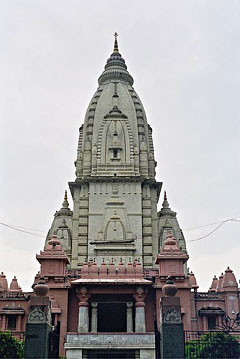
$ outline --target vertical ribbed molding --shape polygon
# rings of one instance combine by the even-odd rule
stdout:
[[[152,230],[152,215],[151,196],[151,192],[150,185],[148,184],[143,183],[142,194],[142,223],[143,243],[142,241],[143,246],[142,250],[143,256],[143,264],[145,268],[147,267],[151,267],[153,262],[153,258],[152,257],[153,253],[152,240],[153,235]]]
[[[94,122],[95,112],[99,97],[100,97],[99,92],[99,88],[98,90],[94,95],[87,110],[84,123],[83,142],[83,175],[88,177],[91,173],[92,169],[92,144],[93,128]]]
[[[73,187],[74,192],[73,196],[74,200],[73,202],[74,206],[72,221],[72,248],[71,267],[76,269],[84,263],[86,258],[88,254],[88,224],[89,202],[89,183],[81,181],[80,183],[76,183]]]
[[[77,159],[75,163],[76,168],[76,172],[75,173],[78,178],[82,176],[83,172],[83,145],[83,130],[84,126],[83,123],[79,129],[79,136],[77,152]]]
[[[131,95],[134,105],[136,113],[138,129],[139,149],[139,171],[141,175],[148,176],[148,146],[149,148],[148,141],[148,130],[142,103],[141,102],[135,91],[129,87],[129,91]]]
[[[81,185],[79,203],[79,219],[78,226],[79,224],[78,233],[78,266],[84,264],[85,260],[88,255],[88,226],[89,204],[89,183],[85,183]]]
[[[77,268],[78,266],[78,251],[79,237],[78,233],[79,227],[80,204],[80,191],[81,187],[79,186],[74,186],[73,189],[74,193],[73,194],[73,208],[72,227],[72,249],[71,258],[70,262],[71,268]]]
[[[126,119],[126,125],[128,132],[129,136],[130,150],[130,162],[133,163],[134,161],[134,153],[133,138],[132,130],[128,119]]]
[[[149,176],[153,178],[155,178],[156,172],[155,170],[156,164],[154,156],[154,149],[152,135],[152,129],[150,125],[148,123],[148,142],[149,144],[148,165]]]

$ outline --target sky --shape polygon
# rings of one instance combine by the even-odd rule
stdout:
[[[117,31],[120,51],[134,80],[134,87],[143,102],[149,123],[152,127],[157,165],[157,180],[163,182],[163,189],[167,191],[170,207],[177,212],[179,222],[184,233],[190,258],[187,264],[195,274],[201,291],[208,290],[214,273],[218,276],[230,265],[239,281],[240,275],[239,257],[240,251],[240,127],[239,123],[240,57],[240,0],[120,0],[116,2],[109,0],[0,0],[0,199],[0,271],[4,271],[9,283],[15,274],[23,290],[30,290],[39,265],[35,257],[43,248],[46,234],[51,225],[54,213],[60,208],[69,181],[75,180],[74,162],[76,158],[78,130],[84,119],[85,111],[97,87],[97,81],[112,50],[114,32]],[[20,232],[5,226],[6,224],[31,233]],[[223,220],[236,219],[224,223],[217,229]],[[164,196],[161,192],[159,210]]]

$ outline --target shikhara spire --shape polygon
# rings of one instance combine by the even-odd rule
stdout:
[[[133,79],[129,72],[125,61],[119,51],[118,42],[118,35],[115,31],[113,51],[107,61],[103,71],[98,80],[99,85],[87,109],[84,121],[79,130],[79,136],[76,166],[76,180],[69,184],[73,199],[74,211],[70,211],[66,192],[61,210],[56,213],[55,219],[47,239],[52,235],[53,229],[57,231],[58,238],[62,237],[63,248],[70,254],[71,268],[77,268],[90,258],[96,258],[96,264],[109,261],[114,257],[114,263],[128,263],[130,258],[132,262],[138,257],[145,268],[151,268],[155,266],[155,258],[166,237],[166,230],[172,229],[174,235],[179,246],[185,250],[185,241],[176,219],[176,213],[170,210],[165,192],[163,207],[160,213],[157,213],[157,204],[160,194],[162,183],[156,181],[154,148],[151,128],[142,103],[133,86]]]

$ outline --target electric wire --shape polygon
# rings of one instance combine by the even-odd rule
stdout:
[[[211,223],[195,227],[191,227],[186,229],[184,229],[184,231],[198,229],[206,227],[217,224],[217,227],[212,230],[208,233],[200,237],[194,239],[188,240],[186,241],[189,242],[194,242],[199,241],[208,237],[212,234],[214,233],[226,223],[232,221],[236,222],[240,222],[240,220],[237,218],[240,218],[240,216],[236,216],[238,217],[226,219],[222,221],[216,222]],[[27,227],[20,226],[7,224],[2,222],[0,222],[0,225],[2,225],[10,229],[35,236],[42,238],[42,235],[35,233],[27,231],[25,229],[37,232],[45,233],[45,231],[37,229],[35,229]]]
[[[35,231],[38,232],[45,233],[45,231],[43,230],[36,229],[34,228],[24,227],[16,225],[9,224],[9,226],[22,229],[27,230]]]
[[[231,221],[240,222],[240,220],[238,220],[239,216],[235,218],[231,218],[221,221],[223,222],[218,222],[218,226],[208,233],[200,237],[195,239],[189,240],[186,242],[195,242],[206,238],[215,232],[226,223]],[[199,227],[197,228],[202,228],[203,226]]]
[[[199,226],[192,227],[188,228],[185,228],[184,231],[192,230],[197,229],[204,228],[202,227],[207,227],[213,225],[217,225],[223,222],[228,221],[228,220],[224,220],[222,221],[215,222],[207,224],[206,224]],[[240,218],[240,216],[237,217],[233,218],[230,218],[229,220],[236,221],[240,222],[240,220],[237,219]]]
[[[42,238],[42,236],[38,234],[31,232],[23,230],[24,229],[17,228],[13,226],[6,224],[2,222],[0,222],[0,225],[2,225],[8,228],[13,229],[13,230],[22,232],[28,234]]]

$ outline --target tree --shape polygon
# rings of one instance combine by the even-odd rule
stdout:
[[[212,358],[216,359],[221,358],[239,358],[240,351],[239,349],[240,345],[238,342],[237,338],[229,334],[222,332],[211,332],[201,336],[201,337],[195,340],[190,341],[185,344],[185,355],[187,359],[208,358]]]
[[[14,358],[23,358],[24,352],[24,343],[16,338],[9,332],[0,332],[0,358],[9,358],[7,359]]]

